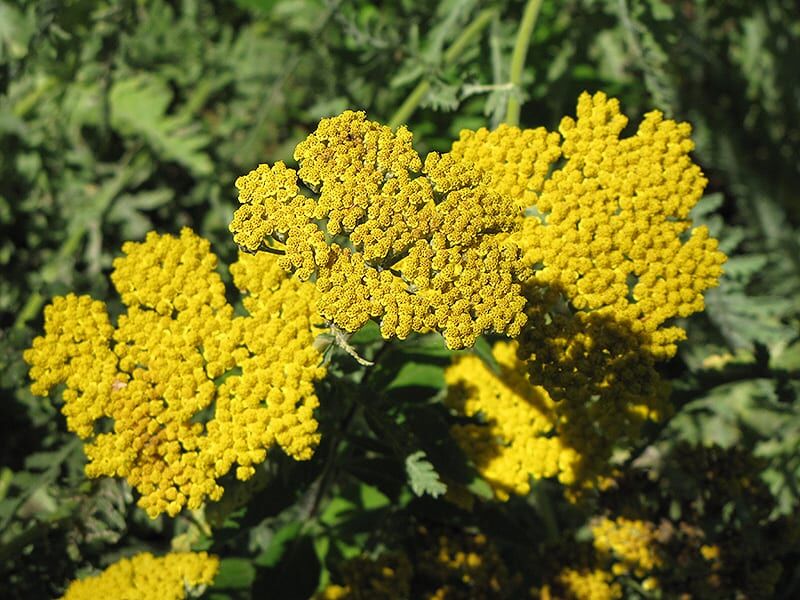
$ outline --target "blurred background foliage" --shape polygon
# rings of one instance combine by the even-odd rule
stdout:
[[[498,125],[510,95],[522,101],[521,125],[555,128],[583,90],[603,90],[618,98],[634,124],[653,107],[693,124],[697,158],[711,182],[693,217],[709,226],[730,257],[722,284],[707,296],[707,311],[686,324],[690,338],[663,371],[672,381],[676,415],[622,461],[636,472],[662,472],[669,457],[687,444],[746,454],[759,461],[758,475],[771,494],[771,513],[729,525],[741,534],[798,511],[800,464],[800,161],[800,13],[794,0],[645,0],[570,0],[542,3],[519,88],[508,85],[510,56],[524,3],[515,1],[371,2],[364,0],[113,1],[78,0],[0,1],[0,382],[3,400],[0,441],[0,576],[13,597],[49,597],[61,593],[67,581],[139,549],[209,548],[226,558],[211,597],[257,597],[260,589],[282,598],[307,597],[342,559],[387,545],[422,520],[463,524],[481,522],[513,556],[539,556],[575,516],[546,509],[553,486],[541,485],[534,502],[485,503],[468,513],[431,501],[450,481],[486,496],[454,445],[445,443],[449,416],[439,403],[449,352],[424,338],[403,347],[390,344],[374,373],[355,372],[346,359],[334,364],[335,382],[325,384],[324,444],[308,465],[276,456],[223,507],[209,507],[205,517],[150,521],[134,508],[130,491],[119,481],[85,481],[80,447],[66,431],[57,406],[30,396],[21,352],[41,329],[41,308],[53,295],[75,290],[118,305],[105,277],[124,240],[141,239],[150,229],[174,233],[187,224],[207,238],[225,263],[235,255],[226,227],[235,206],[234,179],[262,162],[291,161],[291,150],[322,118],[347,108],[364,109],[375,121],[407,121],[419,150],[446,150],[461,128]],[[800,563],[796,547],[783,559],[778,598],[800,595]],[[662,505],[673,491],[667,471],[657,493],[645,497],[657,521],[669,509]],[[368,357],[378,347],[372,330],[357,340]]]

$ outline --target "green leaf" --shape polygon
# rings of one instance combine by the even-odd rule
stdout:
[[[427,454],[423,451],[418,451],[408,456],[405,461],[406,471],[411,489],[418,496],[428,494],[434,497],[438,497],[447,491],[447,487],[440,479],[438,474],[431,463],[426,458]]]
[[[470,492],[486,500],[494,499],[494,493],[489,483],[481,477],[474,477],[467,487]]]
[[[298,521],[294,521],[287,524],[275,532],[270,541],[269,547],[260,555],[254,560],[255,564],[261,567],[273,567],[278,564],[287,548],[300,532],[301,525]]]
[[[110,93],[111,125],[123,135],[139,135],[159,154],[165,159],[174,161],[184,166],[196,175],[207,175],[213,171],[211,160],[203,150],[210,142],[210,137],[200,130],[198,124],[192,122],[192,116],[184,114],[172,115],[166,114],[172,101],[172,93],[166,81],[153,75],[143,74],[113,83]]]
[[[294,539],[277,564],[271,568],[259,568],[252,586],[252,598],[279,598],[283,600],[307,600],[318,587],[322,565],[321,565],[313,543],[313,539],[309,536],[299,536]]]
[[[225,558],[220,561],[220,566],[219,571],[212,586],[217,589],[240,589],[249,588],[252,584],[255,578],[255,569],[249,560],[241,558]]]
[[[474,353],[496,374],[500,374],[500,368],[492,352],[491,344],[487,341],[485,337],[481,336],[477,340],[473,348]]]
[[[394,380],[388,385],[387,390],[405,387],[428,387],[438,389],[444,388],[445,382],[443,369],[437,365],[409,362],[402,366]]]
[[[34,31],[34,24],[31,18],[12,6],[8,3],[2,2],[0,6],[0,61],[5,61],[9,58],[16,59],[22,59],[28,52],[28,43]]]
[[[781,349],[775,355],[771,355],[770,366],[774,369],[783,369],[789,371],[800,371],[800,341],[796,341]]]
[[[364,345],[383,340],[378,324],[373,321],[368,321],[362,328],[357,331],[350,337],[349,342],[352,345]]]
[[[674,19],[674,10],[670,5],[660,0],[651,0],[650,4],[654,20],[668,21]]]

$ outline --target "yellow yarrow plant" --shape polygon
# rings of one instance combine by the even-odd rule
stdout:
[[[116,259],[111,278],[127,310],[113,326],[103,302],[72,294],[55,298],[45,310],[45,335],[36,338],[23,357],[29,363],[33,394],[46,395],[63,383],[63,411],[69,429],[85,440],[88,477],[121,476],[142,495],[138,503],[152,518],[165,512],[173,517],[185,507],[197,509],[208,499],[219,500],[224,490],[219,480],[231,471],[242,481],[252,476],[270,448],[278,446],[297,461],[310,458],[320,438],[313,411],[319,404],[313,384],[325,375],[319,351],[313,346],[318,331],[315,286],[287,277],[272,255],[244,256],[231,267],[234,283],[245,294],[244,303],[250,315],[238,317],[229,303],[209,243],[185,227],[179,237],[150,233],[143,243],[128,242],[123,247],[124,256]]]
[[[613,561],[612,570],[617,576],[631,572],[638,578],[645,578],[649,586],[654,585],[655,579],[650,575],[664,563],[656,539],[656,532],[655,527],[651,522],[621,517],[615,519],[603,518],[597,519],[591,527],[594,547],[598,554]]]
[[[452,434],[484,479],[489,483],[498,499],[507,500],[511,494],[528,495],[531,480],[553,478],[576,492],[601,485],[614,469],[610,460],[613,449],[621,443],[636,440],[646,419],[657,420],[664,410],[663,398],[626,393],[624,389],[612,387],[604,402],[589,404],[566,400],[557,403],[544,386],[532,384],[524,361],[519,358],[519,343],[513,341],[496,343],[492,352],[498,371],[494,371],[476,355],[458,356],[444,374],[449,389],[445,403],[458,414],[472,418],[473,422],[452,426]]]
[[[576,600],[617,600],[623,597],[623,591],[621,586],[613,581],[613,575],[601,569],[584,569],[565,568],[558,575],[556,579],[556,587],[563,590],[563,594],[553,594],[550,585],[544,586],[539,595],[540,600],[549,600],[557,598],[568,598]]]
[[[497,192],[512,198],[524,212],[505,242],[523,252],[527,321],[512,353],[504,343],[494,347],[501,373],[493,373],[473,357],[459,357],[449,371],[450,403],[461,415],[482,417],[482,424],[456,426],[455,435],[500,498],[529,491],[528,478],[555,477],[568,486],[598,485],[613,468],[609,461],[615,446],[636,440],[645,421],[660,421],[668,411],[668,388],[658,375],[655,364],[676,354],[676,344],[686,333],[673,321],[703,309],[703,292],[717,284],[725,258],[705,227],[693,227],[688,214],[702,194],[706,180],[688,155],[693,148],[688,124],[665,120],[657,110],[646,115],[634,136],[619,139],[628,119],[619,111],[619,103],[602,93],[582,94],[578,101],[577,118],[564,117],[557,132],[502,126],[495,130],[462,131],[449,155],[486,175]]]
[[[363,112],[347,111],[338,116],[322,120],[317,129],[294,149],[299,170],[290,169],[280,162],[272,166],[263,164],[237,181],[240,204],[229,227],[238,246],[249,253],[264,250],[284,253],[278,263],[303,281],[313,280],[320,295],[317,305],[321,315],[336,328],[353,333],[371,319],[378,320],[384,338],[405,338],[412,332],[441,331],[449,348],[470,348],[481,333],[494,332],[516,337],[525,321],[524,300],[518,275],[522,266],[519,249],[500,242],[515,229],[522,212],[509,197],[494,190],[480,172],[446,154],[430,153],[423,160],[411,146],[412,134],[403,126],[396,131],[366,118]]]
[[[114,563],[99,574],[74,581],[68,587],[61,600],[95,600],[100,599],[133,600],[180,600],[201,595],[207,586],[211,585],[219,569],[219,559],[204,552],[174,552],[158,558],[147,551],[128,558],[124,558]]]
[[[579,97],[576,117],[563,117],[558,133],[502,126],[495,131],[462,131],[450,154],[490,177],[494,190],[514,198],[527,215],[509,241],[521,248],[535,287],[557,290],[573,310],[607,318],[624,327],[641,340],[642,349],[659,361],[673,356],[685,332],[670,320],[703,310],[703,292],[717,284],[725,258],[705,226],[693,227],[688,214],[701,197],[707,181],[689,154],[693,149],[690,124],[665,119],[658,110],[648,113],[633,136],[619,138],[629,119],[620,111],[619,102],[601,92],[591,95],[585,92]]]
[[[557,132],[502,126],[495,130],[462,131],[449,153],[419,156],[405,126],[395,131],[351,110],[325,120],[295,149],[296,171],[281,162],[261,165],[236,181],[240,204],[229,227],[242,254],[230,270],[249,316],[234,315],[207,242],[185,229],[178,238],[150,233],[144,243],[127,243],[111,277],[127,310],[113,325],[102,302],[72,295],[56,298],[45,312],[45,332],[26,353],[35,394],[46,395],[62,383],[66,425],[86,441],[87,475],[122,476],[143,495],[138,503],[152,516],[219,499],[226,473],[246,481],[275,445],[297,460],[309,459],[318,441],[314,384],[326,374],[314,342],[322,324],[348,335],[375,319],[384,338],[405,338],[412,333],[440,332],[450,349],[468,348],[484,333],[519,339],[493,348],[501,373],[491,372],[473,356],[460,356],[447,375],[450,408],[474,421],[454,428],[453,433],[501,498],[529,492],[529,478],[555,477],[566,486],[596,485],[606,476],[614,447],[637,438],[644,422],[664,417],[668,390],[654,367],[673,355],[685,333],[673,320],[703,309],[703,292],[717,283],[725,258],[704,227],[693,227],[688,215],[707,183],[691,156],[690,127],[649,112],[633,136],[619,138],[628,121],[615,99],[583,93],[575,117],[564,117]]]

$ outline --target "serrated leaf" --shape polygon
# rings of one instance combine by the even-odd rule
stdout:
[[[702,221],[712,213],[720,208],[724,201],[724,195],[718,192],[703,196],[691,210],[689,216],[694,221]]]
[[[447,84],[440,82],[434,82],[431,86],[429,91],[421,103],[422,108],[431,108],[438,111],[453,111],[459,106],[460,102],[459,98],[460,86],[456,85]]]
[[[441,480],[433,465],[426,458],[426,453],[423,451],[418,451],[408,456],[405,461],[406,471],[411,489],[418,496],[428,494],[434,497],[438,497],[447,491],[447,487]]]
[[[727,260],[724,266],[725,274],[728,279],[745,279],[762,270],[769,263],[769,257],[764,254],[750,254],[731,257]]]
[[[394,88],[403,87],[419,80],[425,73],[425,67],[421,64],[414,64],[399,70],[397,74],[393,77],[389,83],[390,88]]]

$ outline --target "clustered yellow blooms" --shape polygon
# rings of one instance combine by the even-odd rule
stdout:
[[[476,131],[464,130],[460,132],[459,140],[453,143],[450,154],[460,162],[467,164],[489,176],[492,186],[500,193],[511,197],[522,210],[535,206],[545,184],[551,165],[561,156],[560,135],[555,132],[549,132],[543,127],[532,129],[522,129],[502,123],[498,128],[492,131],[482,128]]]
[[[448,392],[445,403],[459,414],[479,418],[480,422],[455,425],[450,431],[500,500],[507,500],[510,494],[527,495],[530,490],[530,479],[557,478],[563,485],[576,488],[599,485],[612,469],[609,459],[615,443],[637,435],[642,422],[639,414],[652,414],[647,406],[637,402],[631,395],[620,391],[620,402],[611,404],[613,411],[596,404],[585,405],[570,401],[555,402],[545,388],[531,383],[525,363],[518,358],[518,342],[496,342],[492,352],[500,372],[494,372],[480,357],[466,354],[458,357],[445,373]]]
[[[428,600],[467,600],[473,598],[512,597],[515,583],[495,546],[481,533],[469,534],[464,531],[449,535],[440,534],[433,544],[423,550],[418,559],[417,572],[428,581],[435,582],[435,588],[424,597]]]
[[[638,578],[645,578],[642,585],[645,590],[653,590],[658,584],[652,573],[664,564],[656,538],[655,526],[651,522],[618,517],[616,519],[600,518],[592,525],[593,545],[599,556],[608,558],[613,562],[612,571],[615,575],[622,575],[631,573]]]
[[[237,180],[240,204],[229,227],[237,244],[248,253],[266,249],[284,253],[278,263],[304,281],[313,279],[320,294],[317,305],[321,315],[341,331],[354,332],[372,318],[380,322],[382,336],[404,338],[412,332],[441,331],[449,348],[471,347],[479,335],[490,331],[516,337],[526,319],[519,275],[522,265],[519,248],[502,241],[518,227],[522,212],[511,198],[494,190],[479,171],[447,154],[429,153],[423,161],[411,145],[413,135],[403,126],[393,133],[390,128],[367,120],[363,112],[347,111],[338,116],[322,120],[315,132],[297,146],[294,155],[300,166],[297,172],[279,162],[271,166],[264,164]]]
[[[612,519],[603,517],[595,520],[591,528],[593,539],[594,555],[589,561],[590,565],[568,566],[560,570],[550,583],[542,587],[539,594],[540,600],[549,600],[562,597],[574,600],[615,600],[623,597],[623,588],[617,577],[632,576],[640,580],[639,585],[646,593],[659,588],[659,583],[653,573],[662,568],[664,564],[654,525],[650,522],[619,517]]]
[[[700,198],[706,182],[699,167],[689,157],[692,147],[689,124],[665,120],[658,110],[647,114],[634,135],[621,139],[619,135],[628,122],[615,99],[583,93],[578,101],[577,118],[563,118],[558,133],[502,126],[495,130],[462,131],[449,155],[485,174],[497,192],[514,199],[525,215],[504,242],[523,251],[527,322],[518,340],[518,359],[506,358],[499,377],[472,360],[459,359],[450,374],[451,384],[470,378],[471,399],[459,401],[457,408],[468,415],[483,414],[489,427],[467,426],[455,430],[486,477],[498,484],[499,495],[528,492],[526,477],[557,476],[565,484],[598,482],[616,444],[637,438],[645,420],[659,421],[667,411],[668,386],[658,376],[655,363],[673,356],[685,332],[670,321],[703,309],[703,292],[716,284],[725,258],[704,226],[693,228],[688,213]],[[547,425],[537,414],[535,430],[522,434],[501,422],[530,423],[537,411],[549,416]],[[542,454],[531,460],[521,450],[526,435]],[[509,371],[528,371],[529,385],[519,373],[508,385]],[[500,398],[516,397],[527,401],[494,400],[500,388]]]
[[[574,310],[602,315],[627,328],[643,342],[643,349],[659,360],[675,354],[675,343],[686,336],[681,327],[664,325],[670,318],[687,316],[704,308],[703,292],[717,283],[725,257],[704,226],[693,228],[688,213],[699,200],[706,183],[700,168],[691,161],[691,125],[664,119],[659,110],[648,113],[632,137],[618,138],[629,120],[619,111],[619,102],[600,92],[593,95],[584,92],[578,100],[577,119],[564,116],[559,127],[560,135],[505,126],[492,133],[463,131],[451,153],[489,176],[497,192],[513,196],[530,214],[511,240],[522,248],[536,287],[558,290]],[[555,165],[560,157],[564,165]],[[554,169],[545,179],[548,168]]]
[[[195,553],[191,552],[170,553],[162,557],[156,557],[146,552],[119,561],[111,565],[100,574],[71,582],[62,600],[96,600],[102,598],[124,600],[180,600],[187,597],[187,593],[192,596],[200,595],[205,588],[212,583],[218,571],[219,559],[204,552]]]
[[[55,385],[65,383],[63,412],[69,429],[86,441],[87,476],[122,476],[141,493],[139,504],[152,518],[164,512],[174,517],[184,506],[196,509],[207,499],[218,500],[224,491],[218,480],[235,468],[236,477],[244,481],[255,473],[254,465],[264,462],[268,448],[277,445],[298,461],[310,458],[319,439],[313,411],[318,405],[313,383],[325,375],[319,351],[314,348],[317,293],[313,285],[292,279],[278,266],[273,255],[243,256],[231,268],[235,285],[246,294],[243,302],[250,315],[235,317],[208,242],[184,227],[179,237],[150,233],[143,243],[127,242],[123,247],[124,256],[116,259],[111,279],[127,309],[112,327],[104,304],[85,296],[56,297],[45,310],[45,335],[36,338],[23,356],[31,366],[32,392],[46,396]],[[111,419],[110,431],[102,422]]]
[[[470,457],[483,477],[489,482],[499,499],[506,500],[510,493],[525,495],[530,491],[530,478],[558,477],[565,485],[574,483],[579,462],[583,456],[576,449],[565,445],[563,437],[559,435],[559,419],[554,402],[543,388],[532,385],[526,376],[523,363],[517,359],[517,342],[497,342],[492,351],[500,372],[495,374],[478,356],[466,354],[459,357],[445,372],[445,379],[448,386],[447,405],[464,415],[471,417],[481,416],[483,422],[453,426],[452,432],[459,444]]]
[[[539,600],[552,600],[556,598],[564,598],[570,600],[617,600],[623,596],[621,585],[613,581],[613,574],[600,569],[585,569],[565,568],[557,575],[554,586],[548,584],[543,586],[539,592]],[[553,591],[554,587],[559,591]]]

